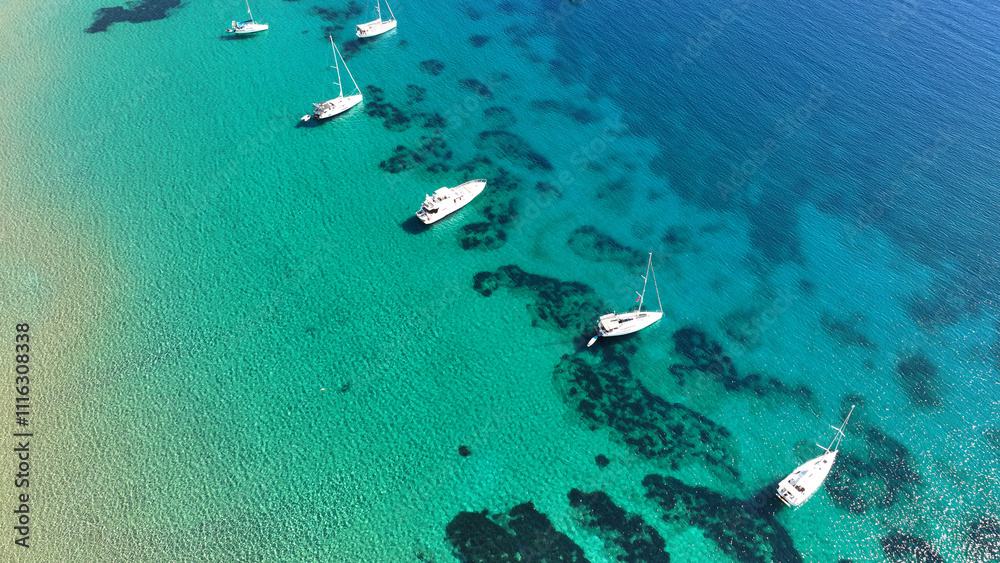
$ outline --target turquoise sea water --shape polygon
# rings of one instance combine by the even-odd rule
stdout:
[[[193,560],[382,561],[525,560],[744,561],[990,561],[1000,557],[998,509],[997,336],[996,138],[996,9],[972,3],[790,4],[709,1],[685,5],[507,2],[392,5],[400,28],[371,42],[354,42],[352,24],[365,20],[363,4],[300,2],[253,4],[270,32],[237,40],[222,32],[243,7],[220,1],[173,6],[165,19],[117,24],[89,34],[99,2],[0,8],[0,16],[23,33],[6,39],[4,115],[4,321],[31,323],[38,342],[36,512],[29,552],[4,541],[3,558],[25,560]],[[776,482],[826,444],[850,404],[857,405],[833,475],[804,509],[784,509],[771,495]],[[651,251],[665,318],[640,334],[584,347],[598,313],[630,307]],[[336,93],[328,33],[334,33],[365,96],[365,104],[319,126],[302,126],[297,118]],[[426,192],[479,176],[490,180],[486,193],[454,216],[426,230],[411,217]]]

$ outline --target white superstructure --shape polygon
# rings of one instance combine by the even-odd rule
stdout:
[[[416,216],[425,224],[431,224],[435,222],[465,206],[483,191],[486,185],[486,179],[476,179],[452,188],[443,187],[438,189],[432,195],[427,195],[420,209],[416,212]]]
[[[637,292],[637,301],[638,306],[636,310],[623,313],[614,313],[602,315],[599,319],[596,329],[598,334],[593,337],[588,343],[588,347],[592,346],[600,337],[620,336],[636,332],[651,325],[662,318],[662,304],[659,297],[655,279],[655,273],[652,268],[651,261],[652,254],[650,252],[646,276],[641,276],[644,280],[642,292]],[[660,309],[659,311],[641,311],[649,274],[653,274],[654,287]]]
[[[337,71],[337,84],[339,89],[339,93],[338,97],[322,102],[313,104],[314,108],[313,112],[302,117],[302,121],[307,121],[312,117],[319,119],[325,119],[342,113],[353,107],[362,101],[363,97],[345,61],[334,44],[332,36],[330,36],[331,45],[334,52],[334,60]],[[343,95],[342,79],[339,69],[338,56],[344,64],[345,68],[355,87],[355,93],[348,96]]]
[[[231,29],[226,30],[227,33],[244,34],[252,34],[267,30],[270,26],[266,23],[258,22],[254,20],[248,1],[246,0],[246,3],[249,19],[244,21],[231,21]]]
[[[840,428],[833,427],[837,433],[831,445],[825,448],[819,446],[825,453],[802,464],[780,482],[777,491],[778,498],[787,505],[796,508],[801,506],[820,488],[835,462],[840,442],[844,436],[843,430],[847,423],[853,411],[853,406]]]
[[[376,8],[378,17],[374,20],[356,26],[356,35],[360,38],[369,38],[379,35],[396,28],[397,23],[387,0],[386,3],[390,13],[390,19],[386,20],[382,20],[379,0],[377,0]]]

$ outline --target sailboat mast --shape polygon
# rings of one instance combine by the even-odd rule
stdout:
[[[377,3],[376,8],[378,17],[380,22],[381,22],[382,18],[381,17],[380,4],[379,0],[377,0]]]
[[[660,311],[662,313],[663,309],[662,306],[662,302],[660,301],[660,297],[658,293],[658,288],[656,283],[655,274],[655,269],[652,269],[651,264],[651,252],[650,257],[649,267],[651,272],[653,276],[654,284],[654,290],[655,290]]]
[[[252,12],[251,11],[248,0],[246,0],[246,4],[248,9],[248,13],[250,17],[250,20],[253,20]]]
[[[644,281],[642,293],[640,295],[638,312],[642,312],[641,311],[642,304],[644,300],[644,295],[648,281],[648,278],[651,265],[651,252],[649,256],[649,261],[647,265],[647,271],[645,276],[643,276]]]
[[[839,445],[839,443],[842,439],[844,435],[843,430],[846,426],[852,414],[855,407],[856,406],[852,405],[849,413],[842,424],[840,428],[833,427],[837,430],[837,434],[827,449],[828,452],[833,449],[835,445]]]
[[[335,55],[335,64],[337,71],[338,79],[337,83],[339,88],[340,88],[340,92],[339,97],[343,97],[343,91],[341,77],[339,71],[339,64],[336,58],[339,53],[337,49],[333,40],[332,35],[330,37],[331,42]],[[346,68],[346,61],[345,66]]]

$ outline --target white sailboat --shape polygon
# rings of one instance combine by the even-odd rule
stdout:
[[[427,195],[420,209],[416,212],[416,216],[425,224],[431,224],[458,210],[469,203],[484,190],[487,182],[485,179],[477,179],[462,184],[453,188],[441,187],[431,195]]]
[[[853,404],[851,409],[840,428],[834,427],[836,434],[829,447],[824,448],[818,445],[825,453],[802,464],[780,482],[777,491],[777,496],[785,505],[797,508],[803,505],[821,486],[832,468],[835,461],[840,443],[844,435],[843,431],[854,409]]]
[[[335,45],[332,36],[330,36],[331,43],[334,53],[334,60],[337,70],[339,93],[338,97],[319,103],[313,103],[314,109],[312,114],[308,114],[302,117],[302,121],[308,121],[312,117],[319,119],[325,119],[337,115],[346,111],[361,102],[363,98],[359,88],[344,60]],[[344,96],[343,91],[342,80],[337,59],[338,55],[344,64],[345,68],[355,87],[355,94]]]
[[[256,22],[253,17],[248,0],[246,0],[246,3],[249,19],[244,21],[232,21],[231,25],[231,29],[226,30],[227,33],[244,34],[249,34],[256,33],[267,30],[270,25],[266,23]]]
[[[646,276],[641,276],[644,280],[642,292],[637,292],[637,300],[638,306],[636,310],[623,313],[612,313],[601,316],[596,328],[598,333],[588,342],[587,347],[591,346],[601,337],[619,336],[636,332],[653,324],[662,318],[662,304],[659,297],[655,279],[655,273],[652,268],[651,261],[652,254],[650,252]],[[649,276],[652,271],[654,284],[660,311],[642,311],[642,306]]]
[[[356,28],[356,35],[360,38],[369,38],[379,35],[396,28],[397,22],[387,1],[387,8],[390,12],[390,19],[386,20],[382,20],[380,5],[380,0],[377,0],[376,9],[378,18],[369,22],[357,25]]]

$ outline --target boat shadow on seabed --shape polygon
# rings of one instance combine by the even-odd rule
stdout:
[[[773,517],[781,510],[787,508],[775,494],[781,480],[780,478],[769,483],[747,499],[746,504],[748,510],[752,510],[764,517]]]
[[[415,216],[411,216],[400,224],[401,228],[408,234],[417,235],[421,234],[429,230],[430,226],[425,224]]]
[[[219,36],[219,40],[224,41],[240,41],[250,39],[255,37],[260,34],[242,34],[230,33],[228,31]]]

